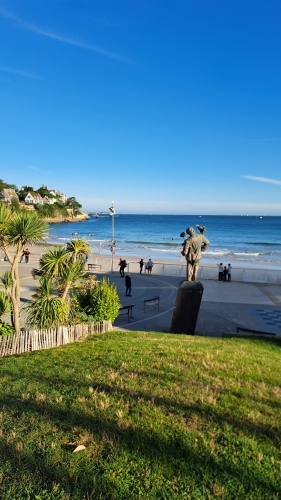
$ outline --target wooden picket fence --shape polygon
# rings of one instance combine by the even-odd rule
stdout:
[[[61,326],[55,329],[37,330],[25,330],[18,334],[13,334],[5,336],[0,336],[0,355],[1,357],[50,348],[56,347],[77,341],[82,337],[85,337],[94,333],[104,333],[112,330],[112,325],[110,321],[103,321],[105,322],[97,323],[83,324],[68,326]]]

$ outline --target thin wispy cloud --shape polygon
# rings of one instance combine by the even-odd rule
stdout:
[[[281,185],[281,181],[279,180],[267,178],[243,175],[242,177],[246,178],[247,179],[260,182],[269,183],[277,185]]]
[[[33,31],[40,35],[71,45],[88,50],[98,53],[106,57],[111,58],[124,63],[129,64],[134,64],[132,61],[117,54],[107,51],[104,49],[95,45],[89,44],[85,42],[80,41],[64,37],[60,35],[45,31],[39,28],[32,26],[26,26],[26,29]]]
[[[127,58],[106,50],[101,47],[71,38],[63,36],[59,34],[48,31],[34,25],[31,25],[23,21],[19,18],[15,16],[11,13],[4,10],[0,8],[0,15],[16,21],[21,28],[37,33],[39,35],[70,45],[74,46],[91,51],[123,63],[130,64],[135,64],[134,62]]]
[[[4,17],[17,21],[19,21],[19,19],[12,13],[2,8],[0,8],[0,15],[2,15]]]
[[[27,168],[33,170],[38,171],[41,169],[32,166],[28,166]]]
[[[43,79],[39,76],[25,71],[9,68],[0,66],[0,71],[3,72],[7,73],[14,74],[25,77],[36,79]]]

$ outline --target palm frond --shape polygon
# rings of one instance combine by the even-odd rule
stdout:
[[[10,312],[11,310],[11,302],[9,298],[5,292],[4,291],[0,291],[0,317],[1,317],[5,314]]]

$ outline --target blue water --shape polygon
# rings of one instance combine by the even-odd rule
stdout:
[[[202,263],[214,263],[220,261],[235,263],[240,262],[246,262],[256,264],[265,264],[276,267],[281,265],[281,217],[263,216],[210,216],[148,215],[128,215],[122,214],[114,217],[114,238],[116,242],[116,255],[126,257],[133,256],[146,259],[150,256],[154,261],[163,260],[179,261],[179,250],[183,243],[183,239],[178,235],[189,226],[196,228],[196,224],[203,225],[208,229],[205,235],[210,241],[210,245],[202,259]],[[85,237],[92,246],[93,252],[99,253],[100,242],[103,242],[103,255],[110,255],[110,250],[112,234],[112,219],[108,216],[96,218],[92,215],[90,220],[77,223],[69,223],[51,224],[48,241],[52,243],[64,243],[76,237]]]

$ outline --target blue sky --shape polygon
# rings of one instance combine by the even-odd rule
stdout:
[[[39,188],[43,183],[77,198],[89,212],[107,209],[114,199],[117,213],[220,214],[248,214],[281,215],[281,65],[281,0],[78,0],[0,0],[1,45],[0,60],[0,106],[1,120],[0,149],[0,178],[19,186],[27,184]]]

